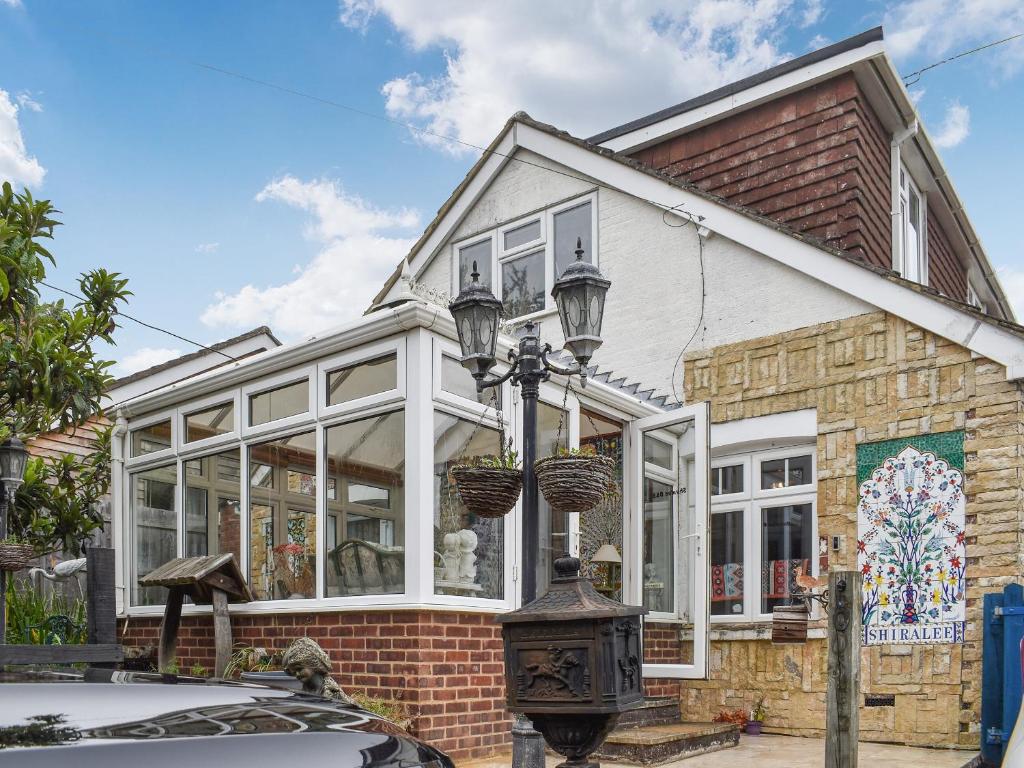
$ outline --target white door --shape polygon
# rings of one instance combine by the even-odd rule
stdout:
[[[709,475],[708,404],[702,403],[631,422],[629,430],[629,499],[626,530],[624,586],[628,603],[643,605],[649,612],[645,619],[643,675],[652,678],[706,678],[708,673],[708,552],[707,537],[709,512],[708,481]]]

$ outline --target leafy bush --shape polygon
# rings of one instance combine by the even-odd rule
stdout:
[[[410,707],[406,702],[396,699],[370,696],[364,692],[356,692],[349,694],[360,707],[381,717],[405,729],[411,725],[413,717]]]
[[[57,644],[61,639],[37,627],[51,617],[57,615],[67,616],[79,629],[63,641],[69,644],[84,644],[86,640],[86,602],[80,598],[70,602],[57,592],[51,592],[48,596],[36,591],[27,579],[10,578],[7,587],[7,619],[6,642],[12,644],[30,643],[35,644]]]

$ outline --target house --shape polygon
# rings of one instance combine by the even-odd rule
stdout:
[[[591,513],[561,517],[542,504],[542,585],[554,555],[569,549],[600,579],[590,557],[607,542],[622,553],[621,599],[647,606],[643,671],[647,693],[678,698],[685,718],[699,722],[766,696],[768,730],[799,735],[822,734],[826,689],[824,628],[818,615],[806,646],[771,645],[771,609],[794,600],[796,578],[836,568],[862,570],[865,608],[862,739],[976,749],[980,734],[981,595],[1020,578],[1024,334],[885,48],[881,30],[872,30],[709,94],[583,140],[522,115],[514,115],[447,201],[362,319],[135,398],[116,408],[114,537],[119,546],[125,643],[154,644],[163,596],[137,588],[137,578],[169,554],[235,552],[258,600],[231,609],[235,636],[252,645],[279,648],[296,634],[314,636],[334,659],[342,686],[405,699],[416,713],[415,732],[461,759],[486,754],[509,744],[497,615],[518,605],[520,509],[499,520],[478,520],[459,504],[447,470],[461,458],[496,452],[502,432],[520,437],[522,414],[513,388],[479,395],[459,361],[454,324],[444,305],[478,269],[516,323],[532,319],[556,350],[562,342],[549,290],[580,244],[611,282],[600,348],[586,389],[553,375],[540,394],[540,453],[585,444],[617,460],[620,491]],[[183,620],[181,664],[212,664],[209,609],[190,607]],[[470,552],[468,569],[455,574],[446,564]],[[502,333],[499,360],[516,341]],[[897,523],[917,532],[900,540]]]

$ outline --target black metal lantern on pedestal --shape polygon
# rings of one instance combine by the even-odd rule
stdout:
[[[555,562],[556,575],[547,594],[526,606],[497,618],[503,629],[508,709],[525,714],[553,749],[568,758],[559,768],[597,768],[588,758],[615,725],[620,714],[643,703],[641,617],[648,612],[642,607],[624,605],[599,595],[589,580],[579,576],[580,560],[564,556]]]

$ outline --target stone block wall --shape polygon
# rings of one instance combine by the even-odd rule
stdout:
[[[510,746],[511,719],[505,709],[503,650],[500,629],[490,614],[445,611],[385,610],[280,614],[231,614],[234,643],[280,651],[295,637],[308,636],[318,641],[334,662],[335,678],[347,692],[360,691],[372,696],[399,699],[407,703],[414,717],[410,732],[460,760],[485,756]],[[178,663],[183,675],[196,664],[212,670],[214,662],[212,617],[206,616],[184,616],[179,636]],[[157,646],[160,618],[130,618],[121,641],[127,646]]]
[[[710,401],[713,424],[807,408],[817,408],[818,523],[820,535],[843,535],[843,550],[830,553],[832,567],[856,569],[857,512],[856,445],[861,443],[955,430],[965,430],[967,553],[967,641],[962,645],[872,647],[862,650],[862,691],[895,696],[895,706],[862,708],[861,718],[863,738],[890,742],[978,748],[980,727],[982,595],[1021,579],[1024,453],[1021,387],[1006,380],[1005,368],[897,317],[877,312],[690,354],[685,363],[686,401]],[[767,731],[822,735],[825,712],[825,642],[812,640],[804,646],[772,646],[768,640],[731,639],[729,631],[717,631],[710,648],[711,679],[683,684],[683,712],[691,720],[709,719],[722,708],[749,707],[763,691],[769,711]]]

